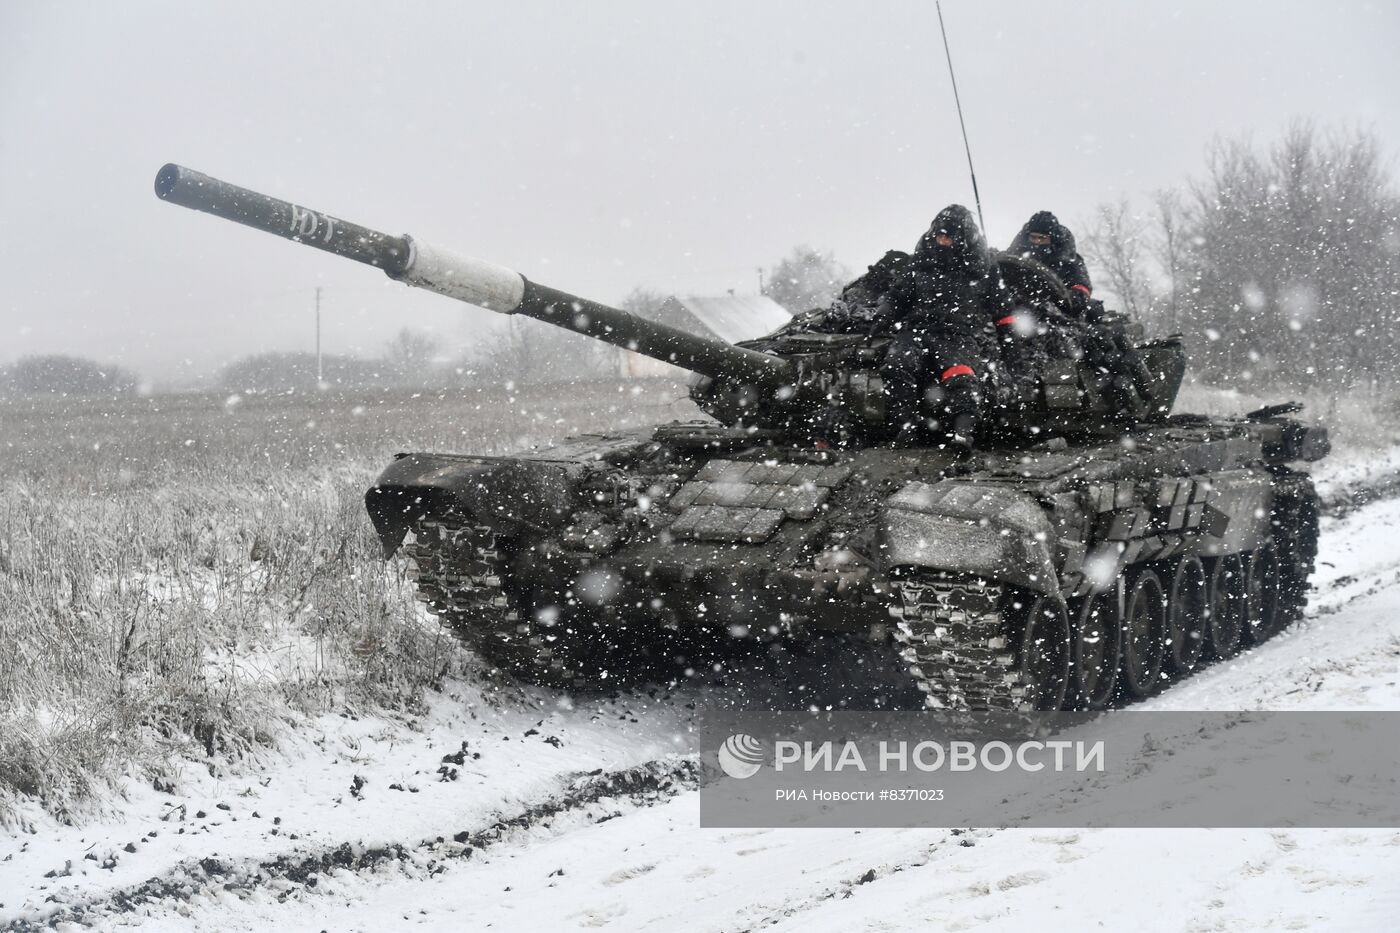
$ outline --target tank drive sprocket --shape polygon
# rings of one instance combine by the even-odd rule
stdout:
[[[565,653],[554,649],[557,639],[524,613],[502,584],[506,569],[501,540],[491,528],[474,524],[466,517],[452,513],[422,518],[414,525],[414,539],[404,550],[412,560],[420,602],[491,665],[512,676],[534,683],[569,686],[583,674]]]

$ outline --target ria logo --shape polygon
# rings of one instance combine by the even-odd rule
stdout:
[[[718,751],[717,756],[721,768],[726,775],[738,779],[750,778],[760,770],[763,760],[763,746],[759,740],[749,735],[740,733],[732,735],[724,742]]]

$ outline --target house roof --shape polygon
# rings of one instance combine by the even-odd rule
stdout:
[[[765,336],[788,322],[792,318],[789,313],[769,297],[762,295],[726,295],[713,297],[699,296],[675,296],[668,298],[655,316],[657,320],[705,336],[714,336],[731,343]]]

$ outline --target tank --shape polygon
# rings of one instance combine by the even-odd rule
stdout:
[[[157,196],[382,269],[392,278],[501,313],[524,315],[684,367],[696,374],[690,394],[709,419],[571,439],[559,446],[507,456],[417,452],[399,454],[366,493],[366,507],[387,559],[407,555],[425,605],[494,667],[523,681],[563,688],[603,683],[637,656],[698,637],[792,643],[833,632],[887,646],[928,707],[1004,711],[1092,710],[1148,696],[1175,678],[1267,638],[1302,615],[1315,556],[1318,506],[1311,480],[1299,467],[1328,453],[1326,430],[1289,418],[1300,406],[1278,404],[1237,419],[1171,413],[1186,366],[1179,339],[1137,342],[1143,372],[1129,396],[1113,392],[1103,371],[1072,359],[1040,362],[1028,376],[988,375],[993,413],[970,458],[942,446],[891,448],[879,367],[890,338],[877,327],[852,327],[849,306],[813,311],[763,339],[730,346],[526,280],[510,269],[455,254],[412,237],[388,235],[169,164],[156,178]],[[1036,265],[1002,256],[1003,274],[1063,295],[1063,286]]]

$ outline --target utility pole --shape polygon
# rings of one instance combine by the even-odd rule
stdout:
[[[759,284],[759,294],[764,295],[764,286],[763,267],[757,267]]]
[[[316,334],[316,358],[317,380],[318,387],[323,380],[321,345],[321,296],[322,288],[318,286],[315,290]]]

